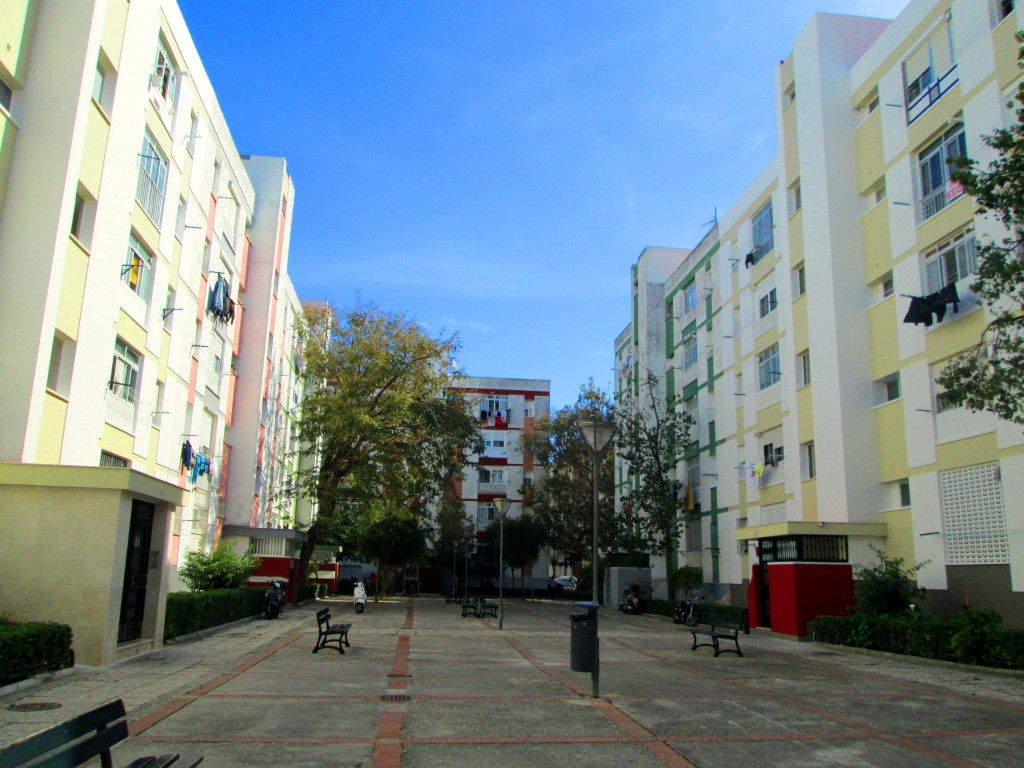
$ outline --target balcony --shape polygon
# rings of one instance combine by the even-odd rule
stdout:
[[[759,480],[759,486],[763,488],[784,483],[784,470],[785,460],[778,460],[774,466],[769,465],[764,467],[763,472]]]
[[[912,101],[907,105],[907,125],[911,124],[921,116],[955,85],[959,82],[959,77],[955,63],[947,72],[929,85]]]
[[[507,496],[507,483],[503,482],[498,483],[490,482],[480,482],[478,486],[478,494],[482,495]]]
[[[918,206],[918,220],[919,224],[929,219],[941,211],[964,194],[965,190],[961,183],[953,180],[949,180],[943,185],[933,190],[920,200]]]
[[[164,202],[164,194],[162,189],[145,173],[144,169],[140,169],[137,185],[136,200],[156,226],[160,227]]]

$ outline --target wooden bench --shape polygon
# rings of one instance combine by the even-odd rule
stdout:
[[[317,612],[316,616],[318,627],[318,637],[316,645],[311,653],[315,653],[324,648],[334,648],[344,655],[344,647],[351,647],[348,638],[348,634],[352,624],[350,623],[330,624],[331,615],[329,609],[325,608]]]
[[[129,737],[123,700],[118,699],[22,740],[0,749],[0,768],[14,768],[25,765],[65,768],[82,765],[98,756],[102,768],[112,768],[111,747]],[[128,768],[193,768],[203,762],[203,758],[182,758],[175,753],[139,758],[130,763]]]
[[[462,611],[462,617],[472,616],[473,617],[479,617],[479,604],[481,600],[480,598],[473,598],[473,599],[461,601]]]
[[[713,648],[715,657],[724,652],[736,653],[739,657],[743,655],[738,642],[738,635],[743,623],[737,617],[719,614],[710,616],[710,627],[699,626],[688,628],[693,636],[693,645],[691,650],[695,650],[699,647],[707,646]],[[735,644],[735,650],[728,648],[722,648],[719,640],[732,640]],[[709,637],[711,642],[698,642],[698,635]]]
[[[497,603],[493,603],[487,602],[485,598],[481,598],[480,601],[477,614],[479,618],[483,618],[489,615],[492,617],[497,618],[497,613],[499,606]]]

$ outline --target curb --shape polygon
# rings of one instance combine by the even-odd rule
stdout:
[[[39,686],[45,683],[51,682],[57,679],[75,674],[76,668],[72,667],[53,672],[49,672],[31,677],[5,686],[0,686],[0,697],[8,695]]]

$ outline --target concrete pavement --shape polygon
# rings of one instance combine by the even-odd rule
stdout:
[[[1024,677],[906,660],[754,635],[741,637],[742,659],[729,653],[713,659],[709,647],[690,652],[690,633],[666,620],[602,611],[600,623],[601,651],[600,699],[591,699],[591,675],[569,671],[569,603],[508,600],[503,632],[495,619],[461,618],[461,608],[430,596],[371,603],[363,616],[352,613],[351,599],[339,598],[291,607],[276,621],[252,621],[109,668],[83,671],[0,697],[0,742],[5,744],[117,697],[126,700],[133,736],[115,750],[115,765],[137,756],[173,751],[205,755],[204,766],[335,766],[439,768],[443,766],[649,766],[899,766],[903,768],[942,766],[1007,766],[1024,764]],[[352,621],[351,646],[343,656],[330,649],[311,654],[316,638],[315,610],[331,606],[335,621]],[[27,712],[10,710],[11,704],[58,703],[60,708]]]

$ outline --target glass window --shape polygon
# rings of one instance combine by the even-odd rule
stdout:
[[[139,242],[134,233],[131,233],[126,263],[121,267],[121,278],[125,284],[144,300],[148,302],[152,277],[153,257],[145,247]]]
[[[781,373],[779,367],[779,349],[778,344],[774,344],[766,350],[758,355],[758,376],[759,390],[763,390],[779,382]]]
[[[118,337],[115,346],[115,350],[108,389],[116,396],[130,403],[136,403],[138,379],[142,356]]]
[[[683,291],[684,297],[684,314],[687,314],[695,310],[697,306],[697,294],[695,281],[692,281],[686,285]]]
[[[683,343],[683,368],[687,369],[696,364],[698,355],[697,350],[697,340],[695,334],[691,334]]]
[[[158,43],[153,75],[151,85],[166,103],[173,104],[175,98],[177,86],[177,69],[163,41],[161,39]]]
[[[801,445],[801,480],[807,480],[814,479],[816,475],[815,454],[813,441]]]
[[[811,372],[809,351],[805,351],[797,356],[797,367],[798,379],[797,386],[801,387],[811,383]]]
[[[772,204],[770,200],[754,215],[752,222],[752,230],[754,257],[754,263],[758,262],[774,248],[774,242]]]
[[[759,298],[759,318],[763,318],[775,311],[777,304],[777,289],[773,287]]]
[[[911,505],[910,485],[908,480],[904,480],[899,482],[900,503],[901,507],[910,507]]]
[[[927,279],[927,293],[933,293],[954,282],[977,273],[977,264],[976,243],[973,230],[965,230],[946,241],[925,256],[925,267]]]
[[[957,158],[966,156],[966,142],[963,124],[957,124],[921,152],[918,160],[921,190],[921,218],[927,219],[944,209],[946,205],[963,194],[963,186],[951,180]]]
[[[159,228],[161,220],[165,191],[167,180],[167,172],[168,164],[165,156],[159,148],[147,130],[139,157],[139,176],[136,193],[136,200]]]

